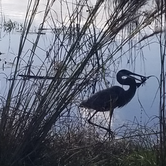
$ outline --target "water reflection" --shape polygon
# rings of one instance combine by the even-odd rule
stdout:
[[[4,16],[6,20],[11,19],[11,20],[18,21],[18,22],[23,20],[25,16],[26,13],[25,13],[27,6],[27,4],[28,0],[24,0],[24,2],[21,0],[15,0],[13,1],[7,0],[3,1],[1,1],[1,3],[2,15]]]

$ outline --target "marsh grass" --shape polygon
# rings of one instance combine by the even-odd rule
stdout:
[[[83,97],[95,92],[96,89],[101,89],[105,86],[110,86],[109,77],[114,78],[114,74],[119,69],[115,62],[123,56],[123,46],[131,42],[133,38],[140,36],[149,25],[154,23],[155,19],[160,18],[165,14],[165,6],[156,1],[152,5],[152,9],[143,8],[148,4],[148,0],[116,1],[110,2],[102,0],[98,1],[93,5],[85,0],[73,3],[73,10],[70,10],[68,1],[61,1],[61,7],[65,5],[68,15],[68,21],[62,17],[63,13],[58,18],[54,7],[58,1],[48,0],[46,4],[43,12],[41,24],[39,25],[35,40],[31,41],[27,37],[32,27],[39,6],[41,2],[37,0],[33,1],[28,2],[25,20],[22,26],[18,52],[14,61],[15,65],[12,70],[9,80],[9,88],[6,95],[1,97],[0,120],[0,164],[6,166],[23,166],[38,165],[42,166],[53,165],[65,166],[82,165],[96,166],[105,165],[157,165],[157,160],[164,149],[160,147],[160,153],[148,142],[144,138],[144,146],[140,145],[140,140],[135,139],[129,134],[126,139],[122,134],[121,141],[105,138],[101,138],[101,133],[96,130],[93,126],[88,126],[81,115],[78,108],[79,102]],[[39,43],[43,31],[51,31],[52,37],[47,50],[41,49]],[[102,10],[106,20],[98,28],[99,22],[97,24],[98,15]],[[145,40],[157,33],[162,32],[162,30],[143,36],[140,41]],[[34,63],[37,58],[40,66],[35,73],[33,70]],[[45,58],[41,59],[37,53],[38,49],[43,51]],[[12,22],[7,22],[6,27],[14,28]],[[26,50],[26,42],[31,42],[32,46]],[[88,13],[85,18],[81,13],[86,9]],[[24,61],[25,53],[28,53],[28,60]],[[23,69],[19,66],[23,61],[25,65]],[[130,44],[130,51],[135,46]],[[120,56],[116,57],[118,52],[122,52]],[[44,67],[45,75],[41,75]],[[164,112],[165,106],[160,109]],[[128,127],[126,132],[131,133]],[[166,140],[162,137],[162,143]],[[133,45],[140,44],[139,41]],[[115,42],[118,38],[120,42]],[[137,134],[134,138],[138,138]]]

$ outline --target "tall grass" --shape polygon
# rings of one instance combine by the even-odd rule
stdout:
[[[101,138],[100,132],[96,131],[96,128],[87,125],[80,113],[78,107],[79,102],[84,96],[95,92],[96,88],[102,88],[102,84],[109,85],[108,77],[112,77],[118,68],[114,61],[124,55],[116,57],[117,53],[121,52],[126,44],[130,43],[133,38],[144,36],[140,40],[140,42],[162,31],[156,31],[150,34],[143,35],[144,30],[157,19],[165,14],[165,1],[153,3],[151,10],[146,9],[146,5],[151,2],[144,0],[109,1],[99,0],[92,5],[89,1],[85,0],[77,1],[72,4],[72,10],[70,10],[70,2],[49,0],[46,2],[42,17],[42,21],[39,25],[35,40],[31,41],[32,45],[30,49],[28,60],[25,62],[26,43],[29,42],[28,35],[30,32],[42,1],[36,0],[34,2],[28,1],[26,14],[20,39],[18,52],[15,61],[16,66],[11,76],[7,95],[1,97],[0,120],[0,164],[13,166],[26,165],[130,165],[156,165],[158,161],[154,158],[161,155],[156,154],[158,148],[154,149],[152,144],[148,147],[139,145],[139,141],[130,137],[122,139],[122,141],[114,140],[110,141],[106,139]],[[46,55],[45,59],[41,59],[37,52],[40,47],[39,41],[45,29],[51,31],[52,39],[48,49],[42,51]],[[164,101],[165,88],[161,89],[161,100],[162,110],[161,119],[163,119],[165,109]],[[162,65],[161,86],[165,87],[164,76],[164,59],[162,59]],[[33,66],[36,59],[40,60],[40,66],[36,72],[33,71]],[[61,9],[61,13],[57,17],[57,13],[54,9],[55,5],[60,5]],[[67,18],[63,18],[63,6],[68,14]],[[22,62],[27,63],[23,69],[19,67]],[[41,74],[43,67],[46,71],[44,76]],[[161,136],[160,140],[165,141],[165,137]],[[162,153],[164,149],[160,147],[160,152]],[[85,16],[81,14],[87,11]],[[163,123],[160,122],[161,126],[163,127]],[[130,49],[135,46],[131,45]],[[163,129],[162,134],[166,131]],[[118,38],[120,42],[117,43]]]

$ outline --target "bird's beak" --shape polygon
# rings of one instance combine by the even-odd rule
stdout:
[[[135,73],[131,73],[130,75],[137,76],[137,77],[133,77],[131,76],[133,78],[136,80],[141,81],[147,78],[145,77],[147,76],[143,76]],[[139,78],[141,79],[137,78],[138,77],[141,77]],[[129,76],[129,77],[130,77],[130,76]]]
[[[143,76],[135,73],[131,73],[129,77],[141,82],[137,83],[137,87],[138,87],[144,83],[145,83],[145,81],[150,77]],[[135,76],[136,76],[138,77],[132,77]],[[139,77],[141,78],[136,78]],[[133,75],[133,76],[132,76],[132,75]]]

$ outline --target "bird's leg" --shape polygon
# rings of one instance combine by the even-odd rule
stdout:
[[[92,124],[93,125],[103,129],[107,131],[107,133],[108,131],[112,138],[113,136],[113,132],[109,129],[111,128],[106,128],[97,124],[92,122],[91,120],[98,111],[95,111],[93,115],[88,119],[88,123]]]
[[[111,138],[113,138],[113,135],[109,132],[111,131],[113,133],[111,130],[111,122],[113,113],[113,109],[112,106],[113,102],[114,101],[110,100],[110,104],[109,117],[109,125],[108,123],[109,127],[108,125],[109,135],[109,140],[111,135]],[[111,97],[110,96],[110,98],[111,98]]]
[[[96,126],[98,124],[94,124],[92,121],[91,123],[91,120],[98,111],[95,111],[92,116],[88,119],[88,123],[89,123]]]
[[[108,128],[111,132],[110,126],[111,128],[111,123],[113,112],[113,110],[114,109],[110,108],[109,115],[109,126]]]

